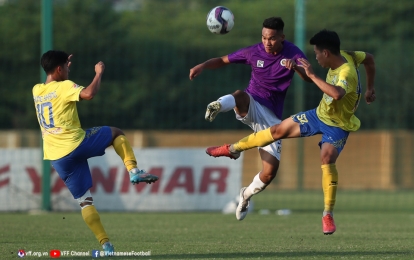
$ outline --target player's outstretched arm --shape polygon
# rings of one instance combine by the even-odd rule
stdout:
[[[313,69],[308,60],[299,57],[298,61],[302,64],[296,65],[300,67],[301,67],[305,70],[307,75],[323,92],[331,97],[336,100],[340,100],[346,93],[346,91],[342,88],[338,86],[332,85],[328,83],[324,80],[319,77],[314,73]]]
[[[375,101],[376,98],[374,84],[375,73],[376,71],[374,57],[371,53],[366,53],[366,56],[362,63],[364,65],[366,73],[366,79],[367,89],[365,93],[365,99],[368,104]]]
[[[208,60],[190,69],[190,73],[189,76],[190,80],[192,80],[197,76],[205,69],[214,69],[222,67],[230,63],[230,62],[227,55],[226,56],[214,58]]]
[[[93,80],[88,87],[87,87],[80,92],[80,98],[83,100],[91,100],[97,93],[100,87],[101,80],[105,67],[104,63],[101,61],[95,65],[95,76]]]
[[[314,82],[309,78],[306,73],[304,69],[296,64],[292,67],[302,80],[303,80],[310,83]]]
[[[296,62],[292,59],[286,59],[285,63],[285,67],[290,70],[294,70],[299,76],[304,81],[312,83],[313,81],[307,76],[306,72],[303,67],[298,66]]]

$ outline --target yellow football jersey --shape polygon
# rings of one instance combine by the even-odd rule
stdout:
[[[327,124],[327,125],[339,127],[346,131],[357,131],[360,127],[360,121],[354,114],[359,104],[362,92],[360,83],[358,67],[365,58],[366,56],[365,52],[355,51],[356,52],[346,51],[341,51],[341,55],[348,61],[334,70],[330,69],[327,74],[326,82],[333,85],[341,87],[347,92],[340,100],[336,100],[324,93],[321,101],[317,109],[317,114],[320,120]]]
[[[81,127],[80,121],[78,115],[76,103],[80,99],[79,94],[84,87],[80,86],[69,80],[57,82],[53,81],[47,84],[38,84],[33,87],[33,96],[39,124],[41,129],[43,141],[44,159],[53,160],[59,159],[67,155],[75,149],[83,140],[85,136],[85,132]]]

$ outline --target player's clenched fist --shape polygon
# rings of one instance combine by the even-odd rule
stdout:
[[[105,66],[103,62],[102,61],[98,62],[95,66],[95,72],[99,74],[102,74],[105,68]]]
[[[373,88],[368,90],[365,93],[365,99],[367,104],[370,104],[376,100],[375,89]]]

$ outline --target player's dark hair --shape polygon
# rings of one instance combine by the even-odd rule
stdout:
[[[59,66],[63,66],[68,60],[69,55],[63,51],[51,50],[49,51],[48,51],[42,55],[40,63],[46,74],[49,74],[53,72],[55,68]]]
[[[271,17],[266,19],[265,19],[263,23],[263,27],[266,28],[275,30],[278,32],[283,32],[284,27],[284,23],[281,17]]]
[[[336,55],[340,54],[340,40],[338,35],[336,32],[323,29],[317,33],[310,39],[310,43],[311,45],[315,45],[317,49],[321,50],[325,49],[329,50],[332,54]]]

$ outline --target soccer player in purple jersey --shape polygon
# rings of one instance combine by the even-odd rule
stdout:
[[[232,63],[246,64],[251,66],[252,72],[248,87],[243,91],[237,90],[232,94],[226,95],[209,104],[205,115],[205,119],[212,122],[219,112],[235,111],[237,119],[252,128],[255,133],[281,122],[285,97],[295,72],[305,81],[312,82],[302,67],[296,66],[300,58],[306,59],[304,53],[292,43],[285,40],[283,20],[279,17],[271,17],[264,20],[262,31],[262,42],[239,50],[226,56],[210,59],[192,68],[189,75],[191,81],[205,69],[216,69]],[[250,185],[241,189],[240,194],[240,201],[236,211],[236,217],[239,221],[244,219],[248,211],[243,198],[249,198],[265,189],[276,176],[279,165],[281,149],[281,140],[259,148],[259,153],[262,160],[262,171],[257,174]],[[236,153],[232,159],[237,159],[240,155]]]

